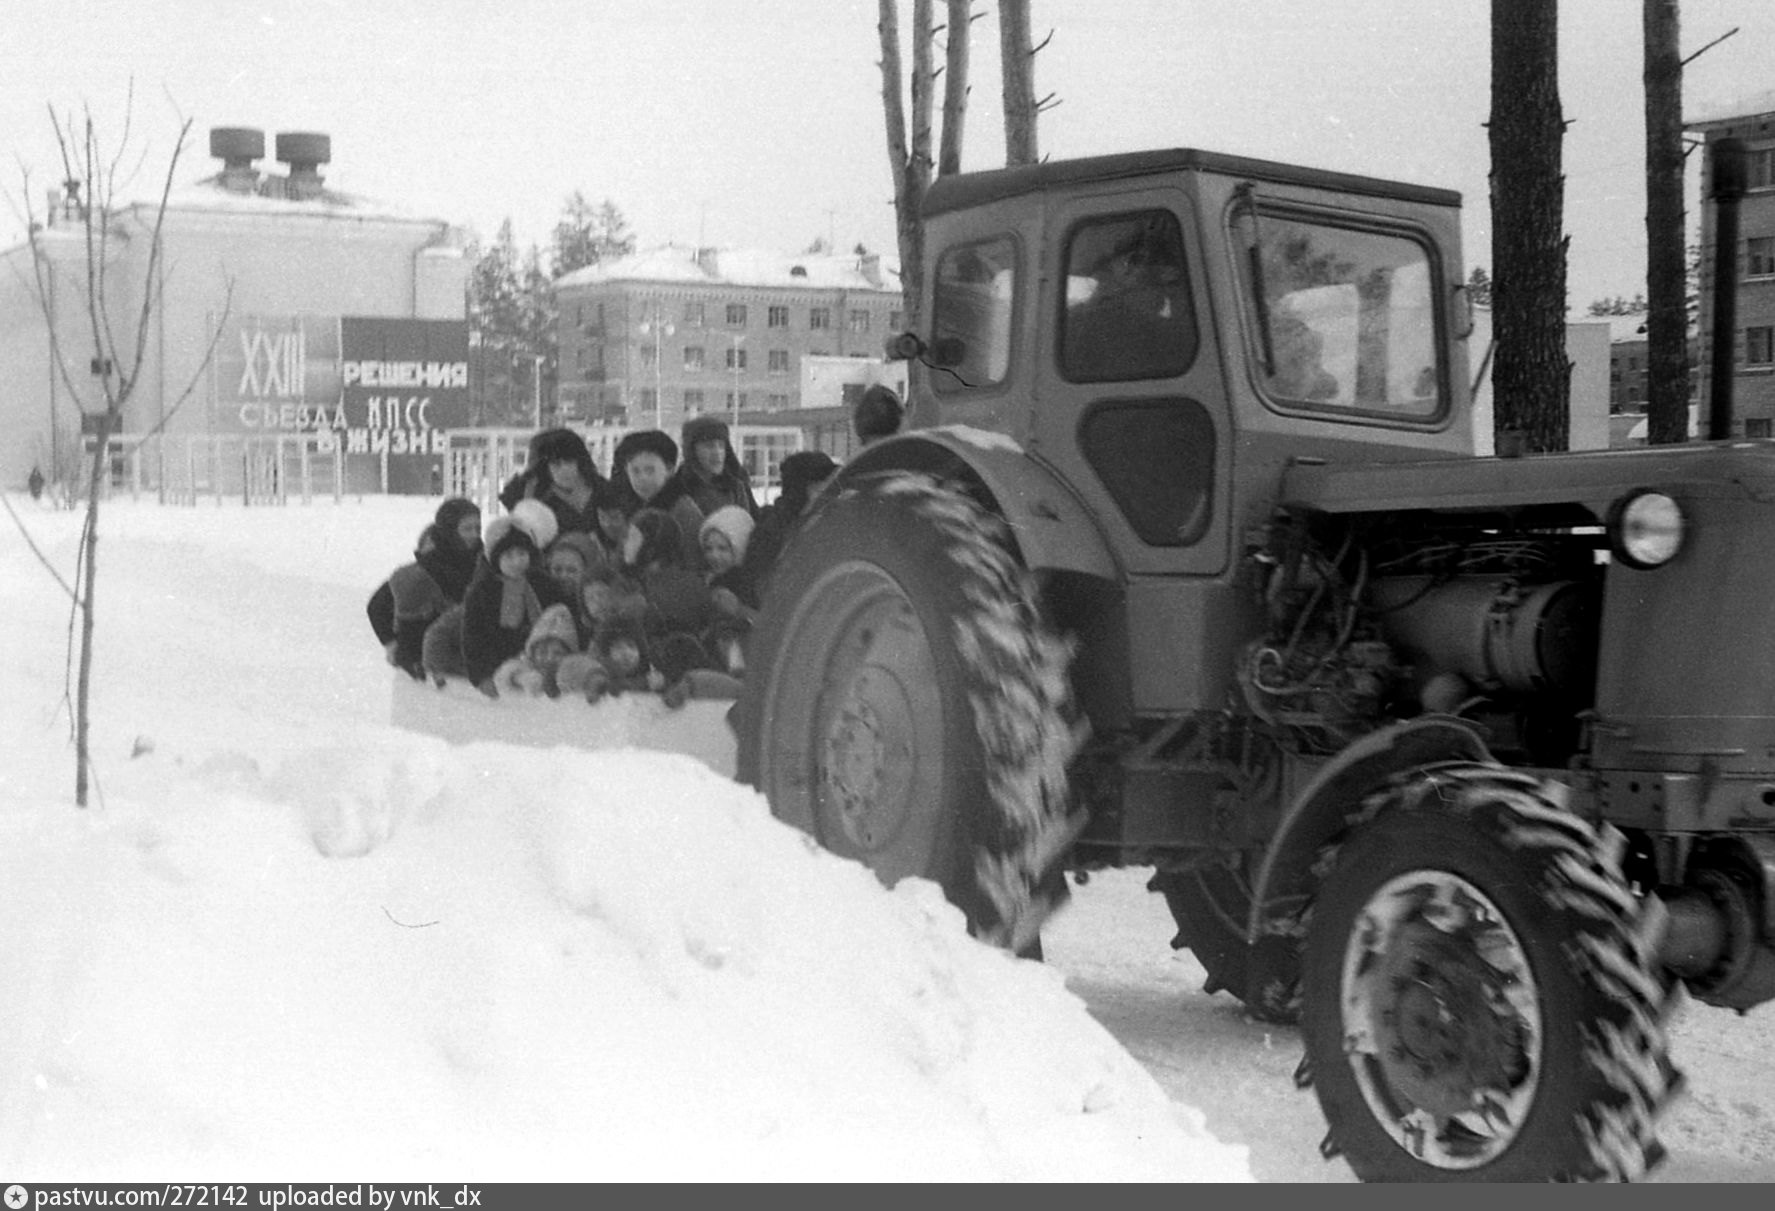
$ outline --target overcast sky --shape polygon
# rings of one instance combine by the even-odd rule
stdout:
[[[490,234],[509,216],[522,243],[544,242],[567,193],[615,200],[644,244],[672,239],[796,250],[821,234],[892,251],[893,228],[881,109],[874,0],[9,0],[0,57],[0,182],[18,205],[21,163],[33,168],[32,197],[58,175],[44,107],[92,105],[104,131],[116,132],[128,81],[135,79],[137,128],[163,156],[179,113],[194,119],[193,178],[211,172],[206,132],[219,124],[261,127],[271,140],[277,131],[318,130],[332,135],[331,186],[411,204]],[[1035,38],[1053,37],[1037,59],[1036,91],[1059,102],[1040,119],[1041,152],[1057,158],[1158,146],[1197,146],[1458,188],[1466,197],[1467,264],[1489,263],[1486,119],[1490,108],[1488,4],[1474,0],[1032,0]],[[1640,0],[1565,0],[1560,44],[1573,308],[1598,297],[1644,289]],[[1775,4],[1767,0],[1681,0],[1686,54],[1738,25],[1740,32],[1689,65],[1685,90],[1689,110],[1766,91],[1775,75]],[[978,0],[967,167],[1001,163],[995,5]],[[8,209],[0,233],[9,243],[23,227]]]

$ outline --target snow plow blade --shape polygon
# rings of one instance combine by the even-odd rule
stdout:
[[[490,741],[548,749],[561,745],[594,750],[635,749],[676,752],[696,758],[716,772],[731,778],[735,768],[735,743],[726,719],[731,700],[692,700],[675,709],[667,707],[657,694],[635,692],[589,704],[581,698],[556,699],[507,697],[489,700],[465,681],[451,680],[442,687],[396,674],[393,680],[390,722],[397,727],[457,744]]]

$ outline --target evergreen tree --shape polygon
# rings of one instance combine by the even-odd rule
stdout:
[[[551,236],[549,264],[549,276],[555,279],[580,268],[628,255],[635,250],[635,239],[620,209],[609,198],[594,206],[581,191],[577,190],[565,200],[561,214]]]
[[[1466,285],[1472,304],[1477,307],[1489,308],[1492,304],[1492,283],[1489,275],[1485,267],[1475,266]]]

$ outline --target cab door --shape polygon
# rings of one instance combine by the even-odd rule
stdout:
[[[1051,199],[1045,217],[1040,289],[1033,324],[1039,330],[1036,392],[1040,402],[1032,443],[1035,452],[1062,472],[1085,500],[1130,576],[1212,575],[1226,570],[1228,558],[1229,419],[1192,201],[1180,187],[1162,186]]]

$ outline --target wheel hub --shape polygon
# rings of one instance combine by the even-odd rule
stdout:
[[[910,699],[892,672],[872,664],[858,669],[830,715],[822,746],[820,767],[825,801],[851,846],[866,854],[892,845],[902,828],[909,808],[907,766],[911,751],[912,715]]]
[[[1379,1122],[1415,1156],[1444,1168],[1472,1168],[1509,1147],[1533,1101],[1539,1077],[1541,1030],[1538,995],[1523,946],[1494,904],[1469,882],[1448,872],[1418,871],[1392,879],[1376,891],[1348,945],[1344,969],[1345,1042],[1359,1086]]]

